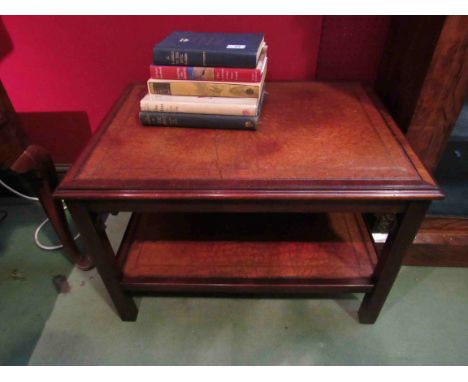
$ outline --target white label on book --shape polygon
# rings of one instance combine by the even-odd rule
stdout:
[[[231,45],[227,45],[226,48],[229,49],[245,49],[246,45],[235,45],[229,44]]]

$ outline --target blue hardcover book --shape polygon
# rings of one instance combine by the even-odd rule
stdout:
[[[262,49],[264,45],[264,37],[263,33],[208,33],[175,31],[153,47],[153,61],[155,65],[182,65],[200,67],[223,67],[246,68],[255,68]]]

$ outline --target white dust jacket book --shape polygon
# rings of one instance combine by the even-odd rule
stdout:
[[[257,113],[259,102],[259,98],[238,98],[216,97],[180,96],[176,96],[152,94],[146,94],[140,102],[140,107],[141,111],[180,113],[209,114],[224,115],[232,115],[255,116]]]

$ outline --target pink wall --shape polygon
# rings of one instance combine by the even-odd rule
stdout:
[[[0,77],[32,141],[43,145],[51,150],[57,162],[66,163],[73,161],[91,134],[98,126],[127,83],[147,80],[153,45],[173,30],[264,32],[269,46],[269,67],[268,80],[292,80],[339,79],[373,81],[388,27],[388,17],[346,17],[296,16],[57,16],[9,16],[0,18]]]

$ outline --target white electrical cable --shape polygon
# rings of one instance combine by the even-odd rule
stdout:
[[[47,218],[35,229],[34,240],[38,247],[44,250],[55,250],[59,249],[63,247],[63,245],[58,245],[48,246],[41,243],[39,239],[39,233],[43,226],[51,219]],[[12,188],[0,179],[0,184],[8,190],[13,193],[25,199],[35,201],[39,201],[39,198],[26,195]],[[74,238],[76,241],[80,236],[79,232]],[[63,204],[64,211],[68,208]]]
[[[47,246],[41,243],[39,239],[39,233],[42,228],[50,219],[46,218],[36,229],[35,231],[34,238],[36,245],[40,248],[46,250],[55,250],[59,249],[63,247],[63,245],[59,244],[60,245]],[[74,238],[74,240],[77,240],[80,236],[79,232]],[[67,210],[67,207],[65,205],[63,206],[64,210]]]
[[[0,184],[5,188],[16,195],[26,199],[34,201],[38,201],[39,200],[37,197],[33,197],[23,194],[18,191],[17,191],[9,186],[0,179]]]

